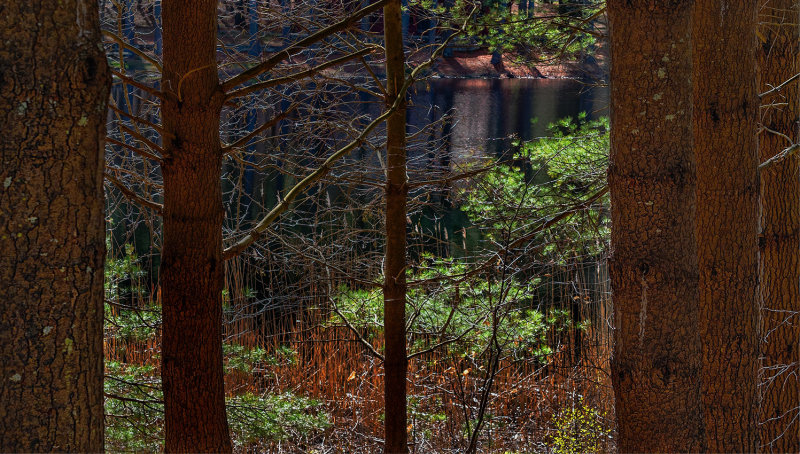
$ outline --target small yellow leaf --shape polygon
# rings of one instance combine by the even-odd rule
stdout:
[[[356,373],[354,370],[348,377],[346,381],[350,381],[354,379],[356,377]]]

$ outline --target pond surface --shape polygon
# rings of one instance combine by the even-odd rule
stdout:
[[[575,117],[581,112],[586,112],[590,119],[607,115],[608,99],[608,87],[596,87],[587,82],[565,79],[452,79],[438,78],[417,83],[411,90],[408,113],[409,133],[441,120],[449,113],[451,117],[443,124],[448,150],[453,156],[476,155],[497,156],[508,147],[508,138],[512,136],[525,140],[549,135],[548,125],[565,117]],[[134,111],[152,121],[158,121],[151,113],[141,113],[141,102],[133,95],[125,101],[124,90],[117,84],[112,91],[117,106]],[[377,116],[379,109],[375,103],[363,104],[365,113]],[[228,136],[228,131],[222,130],[222,137]]]
[[[452,112],[452,121],[448,146],[453,157],[476,155],[499,156],[509,147],[508,137],[514,136],[525,141],[538,137],[549,136],[547,125],[565,117],[575,118],[581,112],[586,112],[590,119],[607,115],[608,91],[606,87],[594,87],[581,81],[561,79],[434,79],[416,85],[411,95],[412,106],[408,118],[410,128],[418,128],[433,121],[440,120],[444,112]]]

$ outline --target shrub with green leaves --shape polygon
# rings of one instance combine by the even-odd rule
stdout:
[[[141,279],[144,274],[132,245],[126,244],[124,248],[125,254],[117,258],[110,257],[106,260],[105,273],[104,331],[106,337],[116,339],[115,352],[118,357],[125,358],[129,349],[134,345],[143,343],[156,336],[161,324],[161,313],[160,306],[153,304],[143,304],[145,293],[142,288]],[[111,242],[109,236],[106,243]]]
[[[110,306],[106,303],[106,330],[113,336],[120,340],[131,343],[139,342],[143,342],[150,338],[154,337],[161,323],[161,314],[160,307],[156,306],[138,309],[121,309],[115,314],[110,310]]]
[[[163,438],[163,396],[160,384],[160,380],[152,366],[137,366],[114,361],[106,361],[106,377],[104,382],[105,400],[105,439],[106,449],[111,452],[158,452],[162,450]]]
[[[511,241],[537,229],[558,215],[567,214],[562,222],[537,232],[527,243],[533,245],[526,254],[529,260],[544,263],[563,264],[572,257],[598,254],[605,250],[609,233],[608,196],[604,196],[587,207],[582,206],[583,201],[605,188],[609,145],[609,126],[607,117],[589,122],[583,112],[576,119],[566,118],[548,126],[552,136],[526,142],[517,141],[512,144],[518,149],[512,157],[498,161],[494,167],[459,193],[460,207],[484,236],[487,250],[495,250],[498,243]]]
[[[414,281],[428,281],[429,285],[409,287],[407,295],[407,314],[413,350],[423,350],[443,340],[453,341],[447,346],[451,353],[467,355],[489,344],[494,328],[491,317],[497,316],[497,342],[506,353],[519,359],[535,357],[543,358],[552,353],[552,348],[547,343],[547,332],[553,327],[564,329],[570,326],[568,313],[552,310],[546,314],[534,309],[536,302],[531,294],[540,280],[536,278],[523,282],[511,279],[504,283],[488,281],[482,278],[460,281],[454,278],[467,271],[467,265],[457,259],[436,258],[425,253],[415,273],[409,277]],[[332,314],[329,324],[341,323],[340,314],[352,326],[364,332],[382,331],[383,309],[381,288],[352,290],[343,286],[335,300],[337,313]]]
[[[124,254],[120,257],[108,257],[105,264],[104,274],[105,280],[105,300],[110,301],[119,302],[129,295],[140,296],[142,292],[139,284],[140,279],[144,277],[145,273],[139,264],[139,260],[135,252],[132,244],[125,244],[124,249]],[[111,237],[107,234],[106,241],[107,250],[111,251]]]

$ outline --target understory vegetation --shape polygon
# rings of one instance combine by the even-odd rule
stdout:
[[[530,141],[511,139],[509,153],[487,160],[466,163],[464,170],[481,170],[459,184],[447,197],[467,221],[451,233],[439,233],[439,241],[461,243],[458,254],[446,254],[422,240],[428,232],[424,203],[412,213],[418,238],[408,279],[409,435],[417,452],[457,452],[475,438],[486,452],[585,452],[606,450],[612,433],[608,371],[607,286],[604,261],[608,238],[604,172],[608,145],[608,122],[604,119],[589,121],[585,114],[549,125],[550,135]],[[228,417],[235,448],[240,451],[324,452],[333,445],[345,452],[373,452],[380,449],[383,318],[380,263],[369,265],[373,278],[319,278],[317,287],[284,281],[284,292],[302,290],[303,306],[272,305],[264,297],[271,264],[251,258],[228,267],[223,302],[225,322],[224,358]],[[118,256],[109,258],[106,268],[106,444],[111,451],[158,451],[163,449],[163,413],[158,366],[160,316],[159,293],[148,289],[144,261],[129,243]],[[280,245],[294,244],[286,256],[299,276],[315,264],[298,251],[310,248],[288,229]],[[352,235],[353,217],[344,217],[345,227],[322,241],[337,243]],[[360,227],[362,244],[378,232]],[[433,224],[433,230],[446,231],[447,226]]]

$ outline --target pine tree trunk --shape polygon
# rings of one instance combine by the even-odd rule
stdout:
[[[160,281],[163,313],[162,338],[162,375],[165,411],[166,451],[171,452],[230,452],[232,448],[225,411],[221,324],[223,276],[222,247],[221,153],[219,130],[222,95],[218,81],[216,57],[216,0],[163,2],[163,89],[173,94],[162,105],[163,127],[175,138],[164,142],[165,157],[162,169],[164,184],[163,241]]]
[[[611,41],[611,150],[609,176],[611,200],[613,257],[610,263],[616,329],[612,371],[618,432],[617,444],[620,452],[686,452],[704,450],[704,440],[700,389],[701,347],[698,334],[697,261],[695,235],[695,163],[692,141],[691,32],[692,1],[648,1],[608,0]]]
[[[402,106],[387,119],[387,159],[386,208],[386,244],[384,270],[385,276],[384,290],[385,370],[384,396],[385,402],[385,453],[408,453],[407,440],[406,382],[407,366],[405,319],[406,291],[406,201],[408,190],[406,171],[406,110],[404,101]],[[386,105],[393,105],[405,80],[405,65],[402,32],[401,0],[394,0],[384,7],[387,83]]]
[[[800,326],[800,199],[800,161],[796,155],[768,167],[761,172],[761,293],[763,302],[762,319],[762,390],[760,442],[765,452],[800,452],[800,425],[796,418],[800,393],[798,377]],[[768,0],[759,11],[762,42],[758,53],[761,78],[760,91],[765,92],[800,73],[799,3],[795,0]],[[789,137],[792,143],[798,143],[798,125],[800,121],[800,91],[795,81],[779,91],[764,98],[761,121],[764,127]],[[777,134],[765,130],[759,135],[760,158],[763,162],[781,153],[791,143]]]
[[[105,228],[103,206],[103,143],[110,76],[100,41],[97,1],[67,0],[56,2],[40,0],[6,0],[0,7],[0,96],[0,159],[0,288],[3,294],[0,315],[0,452],[99,452],[103,450],[103,291],[105,247]]]
[[[697,164],[697,229],[701,334],[703,349],[703,400],[707,446],[711,452],[755,452],[757,435],[756,425],[758,354],[757,318],[758,314],[758,198],[759,192],[757,135],[756,131],[758,110],[756,40],[757,0],[696,0],[695,5],[693,40],[694,56],[694,133]]]

